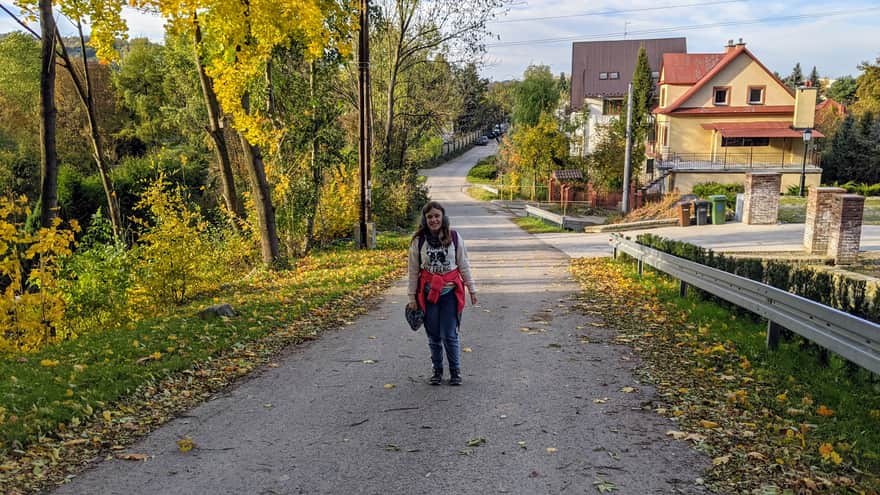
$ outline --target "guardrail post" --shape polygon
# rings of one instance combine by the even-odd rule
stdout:
[[[684,298],[688,297],[687,296],[688,288],[688,284],[680,279],[679,284],[679,297]]]
[[[638,276],[641,278],[643,274],[643,264],[644,264],[642,259],[638,259],[637,264]]]
[[[776,323],[768,320],[767,329],[766,342],[768,349],[774,350],[778,348],[779,343],[782,331],[785,329]]]

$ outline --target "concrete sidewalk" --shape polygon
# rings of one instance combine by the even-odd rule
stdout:
[[[624,232],[625,236],[633,238],[642,233],[648,233],[697,245],[721,252],[795,252],[803,250],[804,224],[750,225],[732,222],[721,225],[713,225],[682,227],[670,227]],[[613,253],[608,242],[610,233],[593,234],[579,233],[536,234],[541,240],[563,252],[570,257],[594,257],[609,256]],[[862,230],[861,247],[862,252],[880,253],[880,225],[865,225]]]

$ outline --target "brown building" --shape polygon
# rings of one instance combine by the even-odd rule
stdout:
[[[664,53],[686,53],[686,38],[665,38],[658,39],[582,42],[573,43],[572,53],[571,96],[570,107],[574,117],[579,120],[578,130],[573,141],[572,154],[583,155],[589,153],[594,144],[596,135],[596,126],[606,124],[622,112],[628,85],[631,81],[640,47],[645,47],[650,67],[656,79],[658,80]]]

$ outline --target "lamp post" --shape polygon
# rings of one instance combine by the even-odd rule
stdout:
[[[808,151],[808,147],[812,138],[811,129],[808,128],[803,130],[803,136],[804,146],[802,168],[802,172],[800,177],[799,194],[800,198],[805,196],[805,178],[806,162]]]

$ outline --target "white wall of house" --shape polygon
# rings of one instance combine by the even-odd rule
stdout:
[[[598,143],[599,135],[598,130],[598,126],[607,124],[619,117],[615,115],[604,115],[603,110],[604,103],[602,98],[591,98],[587,97],[585,101],[582,111],[572,113],[570,122],[576,126],[571,140],[570,153],[573,156],[585,156],[592,153]]]

